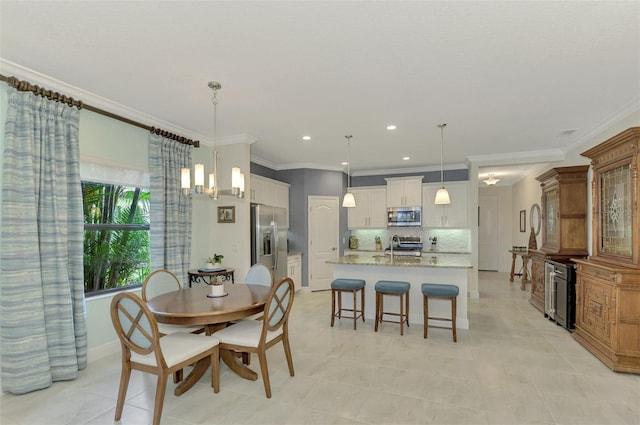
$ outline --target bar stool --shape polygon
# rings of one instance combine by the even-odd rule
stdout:
[[[428,320],[431,319],[452,322],[452,328],[441,326],[430,326],[434,328],[451,329],[453,334],[453,341],[457,343],[456,324],[456,317],[457,297],[459,293],[459,289],[457,286],[448,284],[441,284],[423,283],[421,286],[421,290],[423,294],[424,329],[424,338],[427,338],[428,330]],[[451,299],[451,318],[433,317],[428,315],[428,300],[430,297],[440,299]]]
[[[354,320],[354,330],[356,330],[357,319],[361,316],[364,323],[365,287],[366,283],[365,280],[357,279],[352,279],[340,278],[332,281],[331,285],[332,307],[331,327],[333,327],[335,317],[342,318],[342,312],[345,311],[353,312],[352,316],[345,316],[345,318],[349,318]],[[350,309],[342,308],[342,293],[353,293],[353,308]],[[361,304],[360,309],[357,309],[356,300],[356,295],[358,291],[361,291]],[[336,312],[335,304],[336,296],[338,300],[338,309]]]
[[[377,332],[379,323],[383,322],[400,323],[400,334],[403,335],[403,326],[405,322],[409,327],[409,297],[410,283],[402,281],[390,281],[382,280],[375,283],[376,300],[375,332]],[[383,304],[384,300],[384,295],[398,296],[400,300],[400,313],[392,312],[385,312]],[[383,315],[385,314],[395,316],[399,316],[399,321],[383,320]]]

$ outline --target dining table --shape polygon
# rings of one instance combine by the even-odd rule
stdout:
[[[154,316],[157,322],[178,325],[203,325],[206,335],[213,335],[216,331],[228,326],[232,322],[262,312],[267,298],[271,288],[267,286],[241,283],[224,285],[224,296],[211,297],[210,286],[201,286],[182,289],[165,293],[148,300],[147,305]],[[240,362],[234,351],[220,349],[220,357],[227,366],[241,377],[254,381],[258,379],[258,375],[246,365]],[[175,389],[175,395],[180,395],[189,389],[202,377],[209,365],[208,359],[202,359],[195,364],[191,372]]]

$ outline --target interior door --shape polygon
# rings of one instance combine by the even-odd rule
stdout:
[[[309,240],[308,244],[309,262],[309,285],[311,291],[326,290],[330,289],[330,285],[333,277],[333,265],[325,262],[329,260],[337,260],[339,253],[339,201],[338,197],[310,196],[308,199],[309,209],[308,232]]]
[[[497,195],[481,195],[479,198],[479,216],[478,239],[478,266],[479,270],[494,271],[498,271],[498,199]]]

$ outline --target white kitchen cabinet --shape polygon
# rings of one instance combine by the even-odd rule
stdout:
[[[387,183],[386,198],[388,207],[418,207],[422,206],[422,176],[416,176],[418,177],[400,178],[386,178]]]
[[[348,228],[386,228],[386,189],[383,187],[368,187],[366,188],[351,188],[356,203],[356,207],[348,208]]]
[[[465,181],[463,182],[445,182],[444,186],[449,192],[451,203],[447,205],[436,205],[434,202],[437,190],[442,187],[442,183],[434,183],[424,184],[422,189],[423,195],[423,227],[440,227],[463,228],[468,227],[468,191],[469,183]]]
[[[288,257],[288,276],[293,280],[295,291],[298,291],[302,286],[302,254],[290,254]]]
[[[250,187],[249,198],[251,203],[256,203],[271,206],[286,208],[285,221],[284,226],[288,228],[289,226],[289,184],[275,180],[252,174],[250,175]]]

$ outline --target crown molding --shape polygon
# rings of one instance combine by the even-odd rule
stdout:
[[[441,169],[439,165],[434,166],[417,167],[407,168],[384,169],[357,171],[359,172],[352,172],[352,177],[369,176],[403,174],[434,172],[434,171],[439,172]],[[446,164],[441,168],[445,171],[468,169],[467,165],[463,164]]]
[[[481,166],[514,165],[547,162],[552,162],[563,161],[565,158],[565,152],[559,149],[551,149],[549,150],[545,150],[522,152],[500,154],[467,156],[465,163],[469,169],[471,164],[474,164]]]

